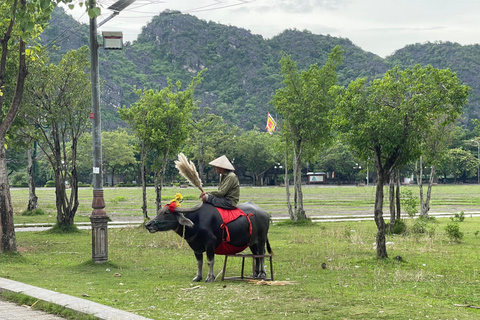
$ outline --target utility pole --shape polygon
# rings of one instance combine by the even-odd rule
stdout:
[[[92,225],[92,258],[95,263],[102,263],[108,261],[108,222],[109,218],[105,210],[105,206],[103,186],[102,149],[101,134],[100,94],[99,81],[99,74],[98,51],[99,45],[97,39],[97,18],[95,14],[90,20],[90,42],[91,64],[91,80],[92,102],[92,112],[90,116],[92,120],[93,178],[93,195],[92,206],[93,210],[90,218]],[[101,25],[115,16],[126,7],[136,0],[119,0],[107,9],[115,11],[112,15],[100,24]],[[89,9],[92,10],[96,7],[96,0],[89,0]]]

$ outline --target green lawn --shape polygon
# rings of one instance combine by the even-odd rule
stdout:
[[[196,272],[195,258],[188,245],[173,232],[150,234],[141,227],[118,229],[109,229],[109,262],[95,265],[91,260],[91,233],[87,231],[64,235],[41,232],[17,232],[19,254],[0,254],[0,276],[98,302],[155,319],[256,319],[263,317],[276,319],[480,319],[480,310],[465,306],[480,306],[480,259],[478,253],[480,242],[480,219],[465,213],[466,220],[458,224],[465,237],[460,243],[451,242],[444,229],[452,220],[445,218],[427,224],[428,233],[420,234],[411,231],[416,220],[406,220],[411,232],[402,235],[387,236],[388,260],[378,260],[374,249],[376,229],[374,221],[318,223],[312,226],[272,225],[268,236],[275,254],[273,261],[276,280],[293,282],[283,286],[264,286],[232,281],[208,283],[190,283]],[[331,202],[331,210],[325,213],[336,214],[336,208],[347,210],[348,206],[336,199],[346,199],[369,212],[374,188],[354,187],[318,187],[304,189],[306,199],[315,207],[320,203]],[[443,203],[432,207],[432,211],[448,211],[448,204],[455,198],[464,212],[475,209],[470,200],[478,190],[478,186],[436,186],[434,190]],[[135,198],[133,189],[105,189],[108,214],[119,212],[141,217],[140,205]],[[276,208],[284,215],[282,207],[283,188],[242,188],[242,199],[251,198],[272,214]],[[240,271],[240,259],[229,259],[227,269],[230,275],[238,275]],[[92,211],[87,205],[92,190],[85,190],[84,216]],[[224,257],[216,256],[215,273],[221,273]],[[183,195],[195,195],[199,192],[192,188],[180,190]],[[15,189],[11,195],[18,201],[22,198]],[[171,190],[173,196],[178,190],[163,189],[166,197]],[[307,210],[307,214],[324,214],[323,208],[315,213]],[[116,197],[127,197],[121,201],[111,201]],[[149,199],[153,202],[153,193],[149,192]]]
[[[361,214],[373,216],[373,211],[375,192],[375,187],[335,186],[309,186],[303,188],[304,204],[307,215],[311,216],[322,215],[331,216]],[[468,213],[476,212],[480,214],[480,197],[476,196],[480,193],[480,186],[474,185],[439,185],[433,187],[431,207],[431,213],[457,213],[461,211]],[[112,220],[142,220],[141,188],[104,188],[104,197],[106,205],[105,209]],[[12,198],[15,214],[15,223],[56,222],[55,191],[51,188],[37,188],[36,192],[39,199],[39,207],[50,213],[50,216],[30,217],[24,217],[19,214],[26,209],[28,202],[28,189],[15,189],[11,191]],[[242,187],[240,202],[252,201],[258,204],[274,217],[288,217],[286,206],[285,188],[275,187]],[[176,193],[181,193],[186,199],[182,205],[188,207],[197,204],[199,191],[192,187],[187,188],[163,188],[162,193],[163,202],[173,199]],[[79,192],[80,204],[76,218],[76,222],[89,221],[88,217],[93,210],[91,206],[93,192],[91,188],[81,188]],[[153,188],[147,188],[148,211],[150,216],[154,216],[155,208],[155,196]],[[418,195],[418,186],[408,186],[412,191],[414,195]],[[385,200],[384,212],[388,215],[388,196]]]

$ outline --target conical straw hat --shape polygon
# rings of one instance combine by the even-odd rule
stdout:
[[[216,167],[222,168],[233,171],[236,169],[234,167],[225,155],[222,156],[210,162],[209,164]]]

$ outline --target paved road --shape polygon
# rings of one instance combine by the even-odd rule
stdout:
[[[132,313],[117,309],[84,299],[33,286],[8,279],[0,278],[0,291],[8,291],[16,293],[22,293],[28,296],[64,307],[79,313],[92,315],[101,320],[149,320],[148,318]],[[19,306],[11,303],[0,300],[0,320],[26,319],[51,320],[61,320],[61,317],[57,317],[26,307]]]
[[[0,300],[0,320],[61,320],[65,319],[47,313],[42,311],[36,310],[26,306],[20,306],[14,303]]]

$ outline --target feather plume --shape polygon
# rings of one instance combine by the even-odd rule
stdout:
[[[187,179],[190,184],[196,187],[202,192],[204,192],[203,189],[201,180],[196,169],[195,164],[191,161],[188,160],[186,156],[182,153],[181,152],[178,156],[178,161],[174,161],[176,167],[184,178]]]

